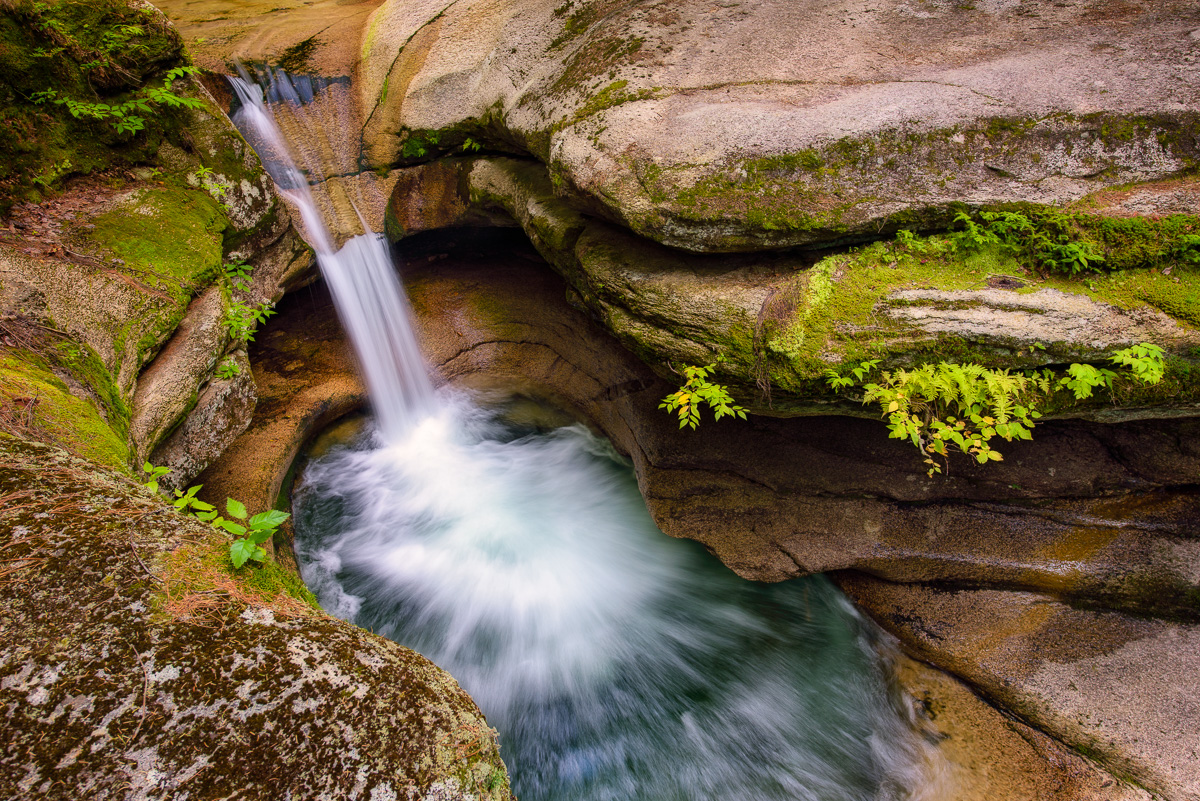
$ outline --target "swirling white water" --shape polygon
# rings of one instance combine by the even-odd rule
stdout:
[[[455,676],[497,729],[516,794],[523,801],[711,801],[806,799],[829,801],[924,797],[931,784],[929,753],[890,692],[872,629],[821,576],[767,586],[739,579],[695,543],[667,538],[650,521],[628,465],[580,425],[541,431],[511,425],[459,397],[416,426],[407,437],[386,443],[371,434],[311,462],[293,498],[298,552],[305,580],[327,610],[420,651]]]

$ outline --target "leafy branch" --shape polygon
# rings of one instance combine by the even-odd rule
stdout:
[[[254,307],[232,297],[232,291],[249,292],[252,267],[242,262],[224,264],[224,279],[230,291],[230,304],[226,309],[222,317],[222,324],[230,338],[237,344],[253,342],[255,330],[276,313],[271,303],[264,303]]]
[[[200,72],[199,68],[190,66],[175,67],[167,73],[161,86],[143,87],[137,95],[121,103],[113,104],[81,100],[60,94],[58,90],[52,88],[32,93],[31,100],[38,105],[49,103],[64,106],[75,119],[107,120],[118,133],[136,132],[145,129],[145,118],[138,114],[151,114],[155,105],[172,107],[195,108],[203,107],[201,101],[180,96],[173,92],[172,85],[176,79]]]
[[[686,382],[675,392],[663,399],[658,408],[677,414],[680,428],[688,427],[694,430],[699,425],[701,407],[706,404],[712,409],[715,421],[727,416],[746,418],[746,411],[742,406],[734,404],[726,387],[708,380],[716,367],[715,363],[703,367],[686,366],[682,368]]]
[[[863,361],[846,376],[831,369],[826,371],[827,381],[835,391],[859,387],[861,403],[878,405],[889,428],[889,437],[908,441],[922,453],[930,477],[948,467],[950,453],[955,450],[973,457],[979,464],[1003,460],[1003,454],[994,447],[994,440],[1031,440],[1036,421],[1042,414],[1037,407],[1059,389],[1069,390],[1077,401],[1088,398],[1099,388],[1111,389],[1119,374],[1113,370],[1080,363],[1071,364],[1062,376],[1049,369],[1020,373],[985,368],[977,364],[937,363],[906,370],[882,371],[877,381],[865,381],[878,365],[879,360]],[[1108,361],[1126,369],[1132,379],[1145,384],[1159,384],[1165,372],[1164,350],[1154,344],[1140,343],[1114,353]]]

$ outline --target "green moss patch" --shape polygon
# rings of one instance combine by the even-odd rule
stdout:
[[[319,607],[315,598],[299,578],[271,560],[259,567],[248,564],[238,569],[233,566],[228,553],[229,544],[215,533],[205,542],[184,544],[162,557],[162,584],[156,605],[159,611],[170,618],[198,622],[223,616],[232,608],[239,611],[249,605],[269,608],[279,617],[312,615]]]
[[[667,218],[692,229],[714,229],[703,237],[710,250],[739,250],[775,242],[797,244],[836,243],[850,236],[877,235],[903,229],[930,231],[945,228],[964,204],[940,199],[973,193],[982,179],[977,172],[981,161],[993,175],[1040,174],[1043,154],[1057,153],[1077,163],[1080,169],[1094,169],[1097,177],[1116,174],[1122,164],[1139,162],[1138,148],[1154,148],[1187,171],[1200,163],[1196,134],[1200,129],[1200,116],[1191,113],[1173,116],[1055,115],[1045,118],[999,118],[978,120],[971,125],[929,130],[901,127],[814,145],[791,152],[735,157],[722,164],[681,164],[662,167],[626,163],[656,207],[631,222],[636,229],[648,234],[664,228]],[[1119,224],[1099,225],[1090,233],[1128,252],[1139,232]],[[880,219],[880,208],[898,204],[908,208]],[[1153,251],[1152,242],[1142,241],[1142,250]]]
[[[782,284],[765,307],[764,339],[769,379],[774,387],[803,395],[825,395],[824,374],[830,367],[881,358],[886,365],[899,366],[945,361],[973,362],[994,368],[1033,369],[1058,362],[1076,361],[1068,343],[1015,343],[1011,346],[947,336],[918,336],[911,325],[888,318],[879,311],[893,293],[904,289],[979,290],[997,286],[1014,292],[1014,297],[1050,288],[1126,309],[1148,306],[1159,309],[1187,327],[1200,327],[1200,267],[1174,261],[1168,275],[1156,268],[1125,270],[1084,278],[1038,275],[998,246],[990,246],[963,258],[945,234],[899,241],[881,242],[827,257]],[[1200,400],[1200,370],[1192,361],[1198,354],[1169,358],[1167,377],[1157,386],[1123,385],[1104,401],[1136,406]],[[1063,409],[1079,405],[1066,398],[1059,399]]]
[[[19,437],[50,442],[88,460],[122,471],[128,471],[128,449],[123,439],[105,421],[93,405],[71,394],[68,388],[41,358],[29,354],[23,359],[12,353],[0,353],[0,429]]]
[[[132,272],[140,283],[163,292],[177,302],[185,303],[199,290],[213,281],[220,274],[222,263],[222,233],[228,226],[217,202],[203,192],[182,189],[160,188],[141,191],[132,202],[93,218],[94,230],[87,234],[87,238],[124,263],[122,268]]]

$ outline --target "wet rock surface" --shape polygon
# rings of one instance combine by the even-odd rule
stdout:
[[[1135,779],[1140,785],[1167,799],[1200,798],[1200,767],[1195,730],[1200,708],[1187,676],[1197,674],[1200,632],[1196,626],[1072,608],[1043,595],[993,591],[972,591],[889,584],[866,576],[841,576],[837,582],[860,605],[920,656],[962,677],[994,701],[1087,754],[1100,757],[1115,774]]]

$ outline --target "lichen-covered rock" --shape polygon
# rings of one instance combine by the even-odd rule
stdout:
[[[751,4],[673,3],[668,9],[625,0],[495,0],[447,5],[388,0],[375,12],[365,34],[360,79],[366,153],[373,167],[454,152],[470,138],[500,150],[531,154],[547,166],[557,185],[574,187],[592,208],[650,239],[694,251],[754,250],[837,241],[947,223],[961,204],[1067,203],[1103,187],[1178,174],[1196,164],[1199,90],[1191,60],[1200,15],[1193,3],[1097,2],[1015,9],[1013,3],[886,2],[773,0]]]
[[[130,438],[136,451],[135,461],[144,461],[150,450],[196,402],[195,393],[200,380],[212,373],[218,359],[224,351],[228,335],[222,324],[226,303],[221,286],[211,286],[192,302],[171,337],[155,359],[139,376],[137,393],[134,399],[130,428]]]
[[[326,616],[287,591],[303,596],[294,579],[281,578],[277,567],[233,571],[226,554],[228,541],[205,526],[176,513],[149,491],[51,448],[0,436],[0,551],[6,568],[0,580],[0,727],[6,745],[0,757],[0,795],[7,798],[88,799],[342,798],[445,799],[511,799],[494,734],[469,698],[447,674],[408,649]]]
[[[173,489],[184,489],[210,464],[222,454],[250,424],[257,400],[257,388],[245,351],[240,350],[224,358],[222,365],[229,375],[215,375],[199,392],[194,405],[182,420],[148,457],[151,463],[172,471],[160,481],[160,485]]]

